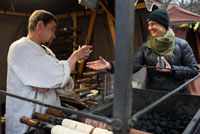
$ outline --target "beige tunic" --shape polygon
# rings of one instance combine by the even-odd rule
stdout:
[[[63,93],[68,90],[72,90],[74,85],[72,78],[70,76],[70,69],[69,64],[67,60],[59,61],[55,56],[50,49],[46,48],[45,49],[38,45],[32,41],[25,37],[22,38],[14,42],[10,47],[8,55],[8,64],[7,87],[7,92],[8,92],[25,97],[32,99],[36,99],[43,102],[54,105],[60,106],[60,101],[59,96],[56,94],[61,92]],[[6,97],[6,113],[7,117],[6,124],[6,130],[7,134],[21,134],[26,132],[28,128],[27,126],[20,123],[18,119],[22,116],[25,116],[31,118],[33,112],[38,112],[43,113],[47,110],[45,107],[21,100],[10,97]],[[48,92],[44,93],[41,93],[37,91],[32,89],[31,87],[35,87],[48,88]]]

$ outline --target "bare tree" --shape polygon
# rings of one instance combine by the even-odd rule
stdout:
[[[184,9],[185,9],[191,12],[196,13],[200,15],[200,7],[199,9],[200,5],[200,0],[164,0],[164,7],[167,8],[169,4],[176,4],[183,8]]]

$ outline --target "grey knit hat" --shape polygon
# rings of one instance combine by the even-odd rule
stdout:
[[[164,9],[158,9],[156,10],[155,10],[151,13],[149,15],[147,19],[147,23],[149,21],[155,21],[160,24],[163,25],[167,30],[169,26],[169,19],[168,12]]]

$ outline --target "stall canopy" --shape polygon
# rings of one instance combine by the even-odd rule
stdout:
[[[198,21],[200,21],[200,15],[193,13],[182,8],[177,5],[169,5],[167,9],[168,13],[170,17],[170,25],[178,25],[186,23],[194,23]]]

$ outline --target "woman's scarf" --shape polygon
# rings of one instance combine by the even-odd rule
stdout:
[[[152,35],[150,34],[148,35],[147,40],[147,47],[151,49],[156,53],[160,55],[172,55],[174,50],[174,39],[175,35],[171,28],[169,28],[163,37],[152,37]]]

